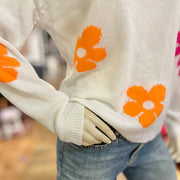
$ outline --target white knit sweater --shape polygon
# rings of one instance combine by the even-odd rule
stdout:
[[[176,79],[178,70],[177,63],[174,59],[177,37],[178,32],[180,28],[180,0],[143,0],[115,0],[111,1],[105,0],[12,0],[0,0],[0,92],[23,111],[40,122],[53,132],[57,133],[61,140],[81,145],[82,137],[84,114],[84,106],[85,106],[101,117],[129,140],[133,142],[146,142],[154,138],[160,130],[168,108],[171,94],[172,94],[172,82]],[[38,78],[32,67],[28,62],[19,52],[28,36],[36,26],[45,30],[51,35],[60,51],[67,63],[68,68],[66,77],[61,87],[60,91],[56,91],[50,84]],[[175,106],[171,106],[171,114],[175,115],[174,123],[169,123],[170,129],[180,120],[179,110],[180,104],[180,100]],[[173,114],[175,108],[177,112]],[[168,118],[170,122],[172,118]]]

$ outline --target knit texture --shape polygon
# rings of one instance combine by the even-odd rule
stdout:
[[[175,78],[179,69],[179,61],[174,60],[174,55],[179,58],[179,49],[177,37],[179,31],[180,19],[180,0],[173,1],[165,0],[128,1],[128,0],[115,1],[99,0],[28,0],[21,1],[1,0],[0,12],[4,15],[0,17],[0,92],[23,111],[40,122],[54,133],[57,133],[61,140],[74,143],[80,145],[82,140],[84,113],[84,106],[97,114],[129,140],[135,142],[146,142],[154,138],[160,131],[162,125],[167,113],[172,117],[168,119],[170,129],[173,129],[174,125],[179,123],[179,114],[180,100],[174,105],[169,106],[172,94],[180,95],[174,91],[172,87],[176,85],[179,80],[179,76]],[[52,37],[67,64],[67,74],[59,91],[57,91],[48,83],[38,78],[32,67],[28,62],[19,52],[25,41],[35,26],[46,30]],[[178,128],[171,133],[177,134]]]

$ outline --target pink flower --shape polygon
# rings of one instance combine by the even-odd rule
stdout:
[[[180,32],[179,30],[177,37],[177,44],[175,56],[176,57],[180,55]],[[177,64],[178,67],[180,67],[180,56]],[[179,71],[179,77],[180,75],[180,69]]]

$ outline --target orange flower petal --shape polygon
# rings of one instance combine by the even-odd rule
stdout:
[[[163,85],[159,84],[155,86],[150,90],[150,92],[148,94],[149,99],[153,101],[154,102],[160,102],[164,100],[165,99],[166,89]]]
[[[6,55],[8,53],[7,50],[4,45],[0,44],[0,56]]]
[[[7,67],[12,68],[19,67],[20,65],[20,64],[15,58],[9,57],[0,57],[0,67],[5,68],[9,68]]]
[[[155,106],[156,107],[152,110],[156,113],[157,117],[159,117],[163,109],[164,105],[160,103],[156,103]]]
[[[7,69],[9,68],[1,68],[0,66],[0,82],[5,83],[9,83],[15,80],[16,78],[17,80],[17,75],[18,75],[17,71],[15,69],[11,68]]]
[[[91,48],[93,49],[89,49],[88,53],[87,57],[88,55],[88,58],[97,62],[102,61],[102,59],[104,59],[107,55],[105,48]]]
[[[94,26],[90,26],[86,28],[83,32],[81,38],[79,38],[78,46],[81,46],[86,48],[91,47],[96,45],[100,42],[102,34],[101,31],[101,29]]]
[[[135,117],[142,112],[143,109],[142,104],[134,102],[129,102],[122,108],[124,109],[124,113],[125,113],[130,116],[133,117]]]
[[[20,67],[20,63],[14,58],[6,56],[2,56],[8,53],[7,52],[6,48],[2,45],[0,45],[0,50],[2,50],[3,54],[1,57],[0,55],[0,82],[7,83],[9,83],[17,79],[18,72],[14,69],[17,67]]]
[[[148,99],[147,97],[148,93],[147,92],[143,87],[139,86],[132,86],[134,87],[130,87],[127,92],[127,95],[134,100],[135,100],[140,103],[142,103]]]
[[[128,102],[124,107],[124,112],[129,115],[133,117],[137,116],[138,114],[138,112],[144,112],[139,118],[139,122],[144,128],[148,127],[152,124],[153,124],[156,119],[161,113],[163,109],[164,105],[159,102],[163,101],[165,99],[166,89],[163,85],[156,85],[150,90],[149,94],[143,87],[139,86],[136,86],[130,87],[128,91],[127,90],[127,95],[134,100],[136,101],[134,102]],[[154,108],[150,110],[147,110],[145,106],[144,108],[143,106],[146,101],[148,102],[149,101],[154,103]],[[135,108],[136,108],[136,110],[132,109]],[[139,107],[138,105],[139,103]]]
[[[83,72],[92,70],[96,68],[97,67],[96,63],[88,60],[81,60],[80,62],[80,59],[77,63],[76,68],[78,72]]]
[[[101,61],[107,56],[106,49],[104,48],[99,48],[95,47],[100,41],[102,36],[101,29],[94,26],[89,26],[83,31],[82,35],[77,41],[74,59],[73,66],[74,67],[76,67],[78,72],[90,71],[97,67],[97,66],[96,62],[100,62]]]
[[[156,115],[155,117],[153,110],[146,110],[139,118],[139,122],[142,126],[143,128],[147,128],[148,127],[152,124],[153,124],[156,119]]]

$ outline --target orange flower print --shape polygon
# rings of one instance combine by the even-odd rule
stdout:
[[[107,55],[106,50],[105,48],[100,48],[95,46],[100,42],[102,35],[101,29],[94,26],[89,26],[83,31],[82,36],[78,38],[76,46],[74,59],[73,66],[74,68],[75,66],[78,72],[83,72],[92,70],[96,68],[97,66],[97,62],[103,61]]]
[[[5,83],[9,83],[17,79],[17,77],[18,73],[15,68],[18,67],[20,67],[20,63],[14,58],[10,57],[7,56],[8,52],[4,45],[0,44],[0,82]]]
[[[137,117],[139,118],[139,122],[142,126],[144,128],[148,127],[152,124],[153,124],[156,119],[160,115],[162,111],[164,106],[161,102],[164,101],[166,92],[166,88],[163,85],[159,84],[154,86],[153,86],[151,90],[149,91],[145,90],[142,86],[134,86],[129,88],[127,92],[127,95],[134,101],[130,101],[125,104],[124,109],[124,113],[132,117]]]

